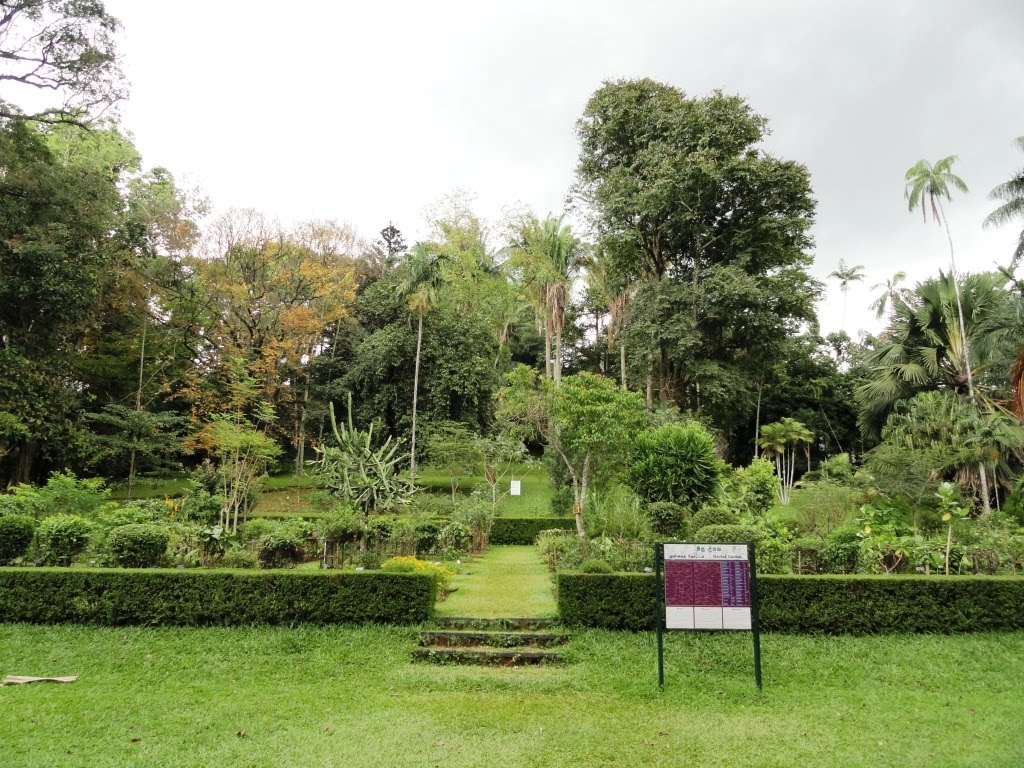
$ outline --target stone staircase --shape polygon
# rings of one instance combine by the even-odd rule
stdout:
[[[564,659],[557,649],[567,644],[569,636],[554,628],[555,619],[539,618],[498,618],[490,619],[451,617],[440,620],[440,628],[423,630],[420,635],[420,647],[413,651],[413,660],[426,662],[516,667],[520,666],[559,663]]]

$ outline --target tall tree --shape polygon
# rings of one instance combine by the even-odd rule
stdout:
[[[985,227],[1001,226],[1014,220],[1024,221],[1024,168],[1020,168],[1009,180],[996,186],[989,194],[990,199],[1002,201],[1002,204],[986,217],[984,223]],[[1011,262],[1010,271],[1014,270],[1024,256],[1024,228],[1022,228],[1017,245]],[[1019,149],[1024,150],[1024,136],[1016,138],[1014,142]]]
[[[566,309],[574,279],[582,265],[584,254],[583,243],[573,235],[570,226],[563,223],[564,217],[548,217],[542,221],[530,215],[522,224],[513,248],[513,263],[523,272],[525,285],[532,288],[537,299],[536,303],[542,309],[546,347],[546,370],[556,386],[560,385],[563,366],[562,337],[565,325]]]
[[[38,95],[29,94],[33,90],[57,99],[59,103],[39,109],[22,110],[6,94],[0,97],[0,118],[25,118],[41,122],[77,122],[107,110],[127,94],[113,40],[121,24],[105,10],[104,3],[97,0],[0,0],[0,84],[4,91],[18,91],[20,101],[38,101]]]
[[[417,317],[417,336],[414,369],[410,450],[410,474],[411,482],[415,482],[416,470],[416,436],[420,362],[423,336],[423,317],[437,304],[437,290],[442,280],[442,258],[426,244],[418,243],[410,252],[404,264],[404,274],[399,287],[400,293],[407,298],[409,308]]]
[[[689,98],[676,88],[649,80],[607,81],[590,99],[576,129],[581,143],[573,195],[587,208],[598,240],[614,254],[618,272],[638,289],[626,330],[631,348],[653,365],[660,400],[709,413],[728,433],[747,406],[753,411],[755,371],[780,351],[781,340],[813,316],[813,304],[820,287],[807,273],[814,204],[805,167],[769,156],[756,147],[765,135],[766,121],[741,98],[717,92],[703,98]]]
[[[949,244],[952,280],[956,295],[956,305],[959,318],[959,328],[964,360],[970,360],[970,349],[955,262],[954,248],[948,221],[942,205],[942,198],[952,201],[950,186],[964,193],[969,191],[965,182],[952,172],[952,167],[958,157],[952,155],[941,159],[933,165],[923,158],[906,172],[905,194],[910,212],[920,206],[925,223],[930,209],[933,218],[940,226],[944,226]],[[975,398],[972,367],[967,363],[966,368],[968,394],[971,399]],[[980,467],[984,506],[988,510],[987,480],[985,470]]]
[[[887,308],[892,306],[900,295],[902,290],[898,287],[901,282],[906,279],[906,273],[902,271],[897,271],[892,278],[887,279],[884,283],[877,283],[871,286],[872,290],[883,289],[881,293],[877,296],[871,304],[870,308],[876,310],[876,317],[880,318],[884,315]]]
[[[844,297],[842,328],[845,332],[845,324],[847,305],[849,287],[852,282],[858,282],[863,280],[864,274],[862,265],[853,265],[847,266],[844,260],[840,258],[838,268],[828,276],[839,281],[840,289]]]

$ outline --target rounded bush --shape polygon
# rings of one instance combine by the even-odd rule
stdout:
[[[705,507],[694,514],[689,526],[692,531],[696,531],[707,526],[734,525],[738,525],[739,519],[735,513],[722,507]]]
[[[44,519],[37,530],[44,561],[49,564],[64,566],[70,566],[74,558],[84,550],[88,543],[91,527],[89,521],[77,515],[57,514]]]
[[[0,517],[0,565],[5,565],[17,558],[22,556],[28,551],[35,533],[35,526],[33,518],[25,515],[14,514]]]
[[[858,571],[861,551],[861,542],[860,529],[853,527],[841,527],[832,531],[826,539],[820,550],[819,557],[820,569],[827,573],[854,573]]]
[[[756,527],[733,524],[719,524],[717,525],[707,525],[695,530],[693,538],[697,541],[701,541],[721,543],[736,543],[757,542],[765,538],[765,534]]]
[[[257,568],[259,564],[259,559],[256,554],[240,547],[227,550],[217,565],[226,568],[250,569]]]
[[[614,573],[613,567],[608,563],[599,559],[588,559],[579,566],[582,573],[595,574],[609,574]]]
[[[644,500],[650,502],[672,502],[696,509],[716,497],[720,486],[723,465],[716,455],[714,438],[703,425],[697,422],[687,422],[682,424],[669,424],[643,432],[637,436],[626,476],[626,484]]]
[[[302,562],[305,558],[305,541],[307,533],[307,525],[302,521],[291,521],[284,523],[276,524],[272,530],[261,538],[258,553],[261,568],[275,568],[292,567]]]
[[[685,510],[681,505],[671,502],[654,502],[646,505],[646,513],[652,528],[656,533],[662,536],[676,536],[681,534],[685,526]]]
[[[113,529],[107,540],[107,545],[115,565],[130,568],[146,568],[156,566],[167,549],[169,537],[167,530],[161,526],[149,523],[126,524]]]

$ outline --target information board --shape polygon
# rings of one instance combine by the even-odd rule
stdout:
[[[750,575],[747,544],[664,544],[665,629],[727,630],[748,630],[752,629]]]
[[[662,543],[655,546],[655,573],[659,583],[656,620],[659,686],[664,687],[664,630],[729,630],[752,631],[755,679],[758,690],[762,688],[756,568],[756,554],[753,544],[698,543]]]

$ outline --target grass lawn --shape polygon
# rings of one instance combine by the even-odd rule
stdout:
[[[0,673],[35,675],[80,674],[74,683],[0,687],[0,762],[7,768],[50,766],[189,766],[276,767],[285,765],[372,766],[649,766],[977,766],[1015,768],[1024,762],[1024,633],[950,637],[918,636],[843,638],[768,635],[763,638],[765,689],[759,695],[752,681],[749,635],[670,634],[666,639],[667,684],[663,694],[656,687],[654,635],[579,631],[567,648],[567,665],[532,669],[488,669],[410,664],[416,631],[408,628],[263,628],[197,629],[50,627],[0,624]]]
[[[537,548],[530,546],[492,546],[481,556],[463,560],[461,573],[454,578],[452,585],[458,589],[437,606],[437,614],[445,616],[486,618],[493,617],[544,617],[556,615],[557,609],[553,594],[553,582],[547,567],[541,560]]]

